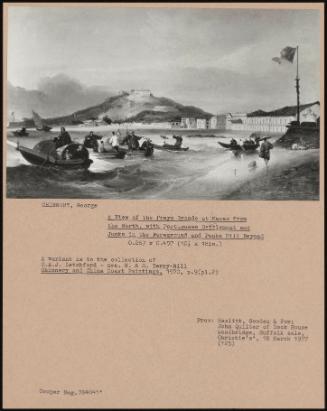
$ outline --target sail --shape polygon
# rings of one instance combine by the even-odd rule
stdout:
[[[39,115],[39,114],[33,111],[32,111],[34,123],[37,129],[42,129],[44,124],[43,125],[42,119]]]

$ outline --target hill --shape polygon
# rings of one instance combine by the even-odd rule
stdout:
[[[155,97],[150,93],[146,95],[139,95],[133,92],[123,92],[118,95],[109,97],[100,104],[76,111],[69,115],[57,117],[47,118],[46,123],[53,125],[68,125],[92,119],[102,119],[107,116],[114,122],[162,122],[178,120],[182,117],[210,118],[211,114],[193,106],[185,106],[165,97]]]

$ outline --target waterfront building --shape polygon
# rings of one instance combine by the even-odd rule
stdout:
[[[292,122],[297,120],[297,106],[285,106],[285,107],[268,112],[260,110],[248,114],[244,124],[244,130],[254,131],[271,132],[283,133],[287,131],[287,126]],[[302,105],[299,106],[300,119],[300,123],[304,122],[317,123],[320,118],[320,105],[319,101]]]
[[[245,121],[247,117],[247,114],[245,113],[241,113],[237,112],[235,113],[227,113],[226,116],[226,129],[229,130],[244,130]]]
[[[152,96],[151,90],[147,89],[131,89],[130,94],[134,96],[143,97],[148,97]]]
[[[209,120],[209,128],[212,129],[216,129],[217,127],[217,116],[212,116]]]
[[[181,120],[181,127],[185,128],[189,128],[195,129],[197,125],[196,119],[192,117],[183,117]]]
[[[202,118],[196,120],[196,128],[199,129],[206,129],[207,127],[207,120]]]
[[[219,129],[224,130],[226,129],[227,117],[229,115],[225,114],[218,114],[214,116],[213,116],[210,118],[208,128],[213,129]]]
[[[171,128],[180,128],[181,126],[181,120],[174,120],[170,122]]]
[[[237,131],[265,132],[278,133],[282,133],[286,132],[288,124],[297,120],[297,106],[287,106],[270,111],[257,110],[248,114],[244,113],[229,113],[213,116],[210,120],[210,128],[214,128]],[[302,105],[299,106],[300,119],[300,123],[304,122],[308,122],[317,124],[320,120],[320,105],[319,101]]]

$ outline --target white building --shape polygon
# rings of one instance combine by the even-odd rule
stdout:
[[[181,126],[181,121],[179,120],[173,120],[170,122],[171,128],[180,128]]]
[[[186,128],[192,129],[197,127],[197,123],[195,118],[191,117],[184,117],[182,118],[181,119],[181,127]]]
[[[226,129],[235,130],[244,130],[244,126],[247,115],[246,113],[242,113],[236,112],[238,113],[230,113],[226,114]]]
[[[231,116],[231,114],[218,114],[216,115],[211,117],[208,123],[208,127],[211,129],[215,129],[226,130],[227,124],[227,122]]]
[[[131,89],[130,94],[135,96],[142,97],[148,97],[152,96],[151,90],[145,89]]]
[[[196,128],[199,129],[206,129],[207,127],[207,120],[202,118],[201,119],[197,119],[196,122]]]
[[[210,120],[210,128],[219,128],[229,130],[247,131],[256,132],[271,132],[282,133],[286,132],[288,124],[293,121],[296,121],[297,115],[297,106],[286,106],[282,108],[268,112],[262,110],[258,110],[249,114],[243,113],[230,113],[213,116]],[[317,123],[320,118],[320,103],[318,101],[308,104],[300,105],[300,123],[305,122],[312,122]]]
[[[285,133],[287,129],[287,125],[291,122],[297,120],[297,106],[285,106],[283,108],[268,112],[260,110],[248,114],[244,124],[244,130]],[[317,101],[310,104],[300,105],[300,123],[305,122],[312,122],[316,123],[320,117],[320,103]]]

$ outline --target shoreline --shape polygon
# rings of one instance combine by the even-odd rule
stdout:
[[[264,132],[249,130],[211,129],[198,129],[176,128],[157,128],[152,125],[146,126],[145,127],[133,126],[126,127],[125,125],[122,126],[116,125],[96,126],[64,126],[67,132],[87,133],[93,131],[95,134],[99,132],[110,132],[119,130],[133,130],[137,132],[146,134],[150,133],[157,134],[182,134],[188,137],[202,137],[223,138],[225,133],[227,137],[238,136],[241,138],[248,137],[253,133],[265,135],[269,135],[273,137],[281,137],[284,133],[270,132]],[[44,132],[40,132],[33,128],[28,128],[27,126],[26,131],[30,133],[30,138],[38,137],[45,134]],[[54,133],[60,133],[60,126],[55,126],[46,135],[50,136]],[[6,129],[8,137],[14,137],[12,133],[19,128],[16,127]]]

